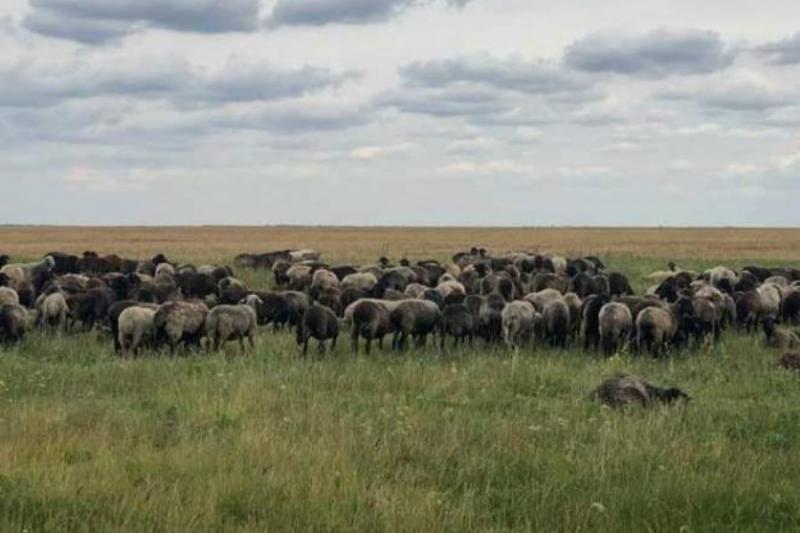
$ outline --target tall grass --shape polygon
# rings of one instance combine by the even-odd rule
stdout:
[[[433,347],[399,356],[386,350],[352,359],[346,341],[325,358],[300,359],[291,334],[263,331],[253,355],[241,357],[233,343],[226,353],[173,358],[155,355],[124,361],[113,356],[110,341],[98,333],[63,336],[32,335],[23,345],[0,353],[0,531],[41,530],[463,531],[467,530],[604,531],[660,531],[793,530],[800,527],[800,378],[774,367],[775,353],[762,349],[760,339],[728,333],[716,349],[682,354],[664,362],[621,354],[609,359],[577,350],[562,352],[540,349],[513,355],[481,346],[439,354]],[[623,370],[638,373],[658,383],[681,386],[693,396],[689,406],[615,412],[589,401],[586,396],[602,377]],[[638,287],[646,284],[642,276],[661,263],[619,255],[609,260],[610,266],[631,273]],[[264,273],[247,278],[255,286],[269,283]]]

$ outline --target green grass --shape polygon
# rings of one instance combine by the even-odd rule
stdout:
[[[800,529],[800,378],[774,367],[775,353],[761,348],[760,338],[727,334],[716,351],[682,354],[664,362],[622,354],[608,360],[576,350],[565,354],[542,349],[513,356],[504,350],[420,351],[398,356],[387,351],[353,359],[343,338],[335,356],[301,361],[290,333],[263,332],[251,357],[241,358],[234,343],[225,354],[169,358],[155,355],[125,362],[112,356],[110,341],[97,333],[54,338],[33,335],[21,346],[0,353],[0,530],[63,530],[442,531],[489,530],[582,531],[783,531]],[[693,398],[687,407],[613,412],[586,399],[601,378],[620,370],[636,372],[656,382],[684,387]],[[609,260],[610,266],[633,274],[638,287],[645,285],[641,276],[662,264],[620,256]],[[266,276],[248,277],[250,284],[266,284]]]

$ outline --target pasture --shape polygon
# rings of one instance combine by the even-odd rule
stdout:
[[[565,352],[541,346],[514,354],[504,347],[473,346],[441,352],[433,345],[399,354],[386,349],[352,358],[346,334],[333,354],[301,360],[292,333],[262,329],[253,352],[243,358],[233,343],[223,353],[176,356],[146,354],[136,359],[119,359],[102,331],[64,335],[30,334],[21,345],[0,350],[0,530],[484,531],[662,531],[793,530],[800,527],[800,377],[776,367],[777,351],[763,347],[763,336],[726,331],[719,342],[658,360],[623,351],[608,359],[574,344]],[[379,256],[447,259],[455,252],[478,243],[498,253],[514,249],[550,251],[568,255],[599,254],[609,268],[627,274],[639,294],[649,285],[645,276],[672,261],[699,271],[721,264],[799,265],[800,230],[558,229],[154,228],[0,228],[0,251],[18,259],[35,259],[54,249],[77,253],[87,249],[145,258],[161,251],[174,260],[230,264],[237,253],[296,247],[315,248],[330,262],[374,262]],[[693,397],[687,405],[614,411],[587,399],[601,379],[618,371],[634,372],[662,385],[678,385]],[[236,270],[251,289],[273,286],[269,272]]]

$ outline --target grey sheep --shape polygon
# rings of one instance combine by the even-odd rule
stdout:
[[[542,317],[545,336],[550,345],[555,347],[566,348],[571,329],[571,316],[569,308],[563,299],[549,301],[544,307],[542,311]]]
[[[633,318],[630,309],[622,303],[613,302],[604,305],[601,309],[598,317],[599,327],[599,332],[603,350],[606,356],[614,354],[626,340],[633,330]]]
[[[124,310],[120,315],[118,319],[118,340],[122,355],[137,355],[140,346],[147,341],[153,342],[155,332],[154,319],[157,310],[153,307],[133,306]]]
[[[298,346],[302,345],[302,350],[303,356],[307,356],[308,345],[310,338],[315,338],[318,342],[318,351],[323,354],[326,350],[325,343],[327,340],[331,340],[331,350],[335,349],[339,333],[339,326],[338,319],[332,310],[324,306],[317,304],[313,304],[306,310],[300,323],[298,323],[296,331],[296,341]],[[353,311],[358,311],[358,307]]]
[[[390,314],[390,319],[394,333],[392,345],[394,349],[403,350],[406,345],[407,338],[411,336],[416,339],[416,347],[424,347],[428,334],[435,331],[441,319],[441,313],[437,304],[427,300],[405,300],[400,302]]]
[[[209,313],[209,308],[204,302],[196,301],[175,301],[162,304],[157,310],[154,319],[154,325],[158,339],[167,343],[173,353],[181,342],[187,347],[199,347],[202,336],[207,314]]]
[[[662,388],[654,385],[637,376],[624,374],[619,374],[605,380],[592,392],[591,397],[603,404],[613,408],[620,408],[637,403],[644,408],[650,408],[660,403],[669,405],[680,399],[689,400],[689,396],[679,388]]]
[[[533,336],[536,317],[536,311],[534,307],[530,302],[522,300],[516,300],[506,305],[502,312],[502,324],[503,338],[506,345],[516,348],[519,348],[521,344],[531,341]]]
[[[208,348],[218,351],[223,344],[231,340],[239,340],[241,352],[245,353],[245,337],[249,342],[251,350],[255,347],[255,339],[257,334],[258,324],[256,308],[261,303],[259,296],[251,295],[237,305],[222,305],[215,307],[208,312],[205,320],[204,331],[209,343]]]
[[[352,351],[354,356],[357,355],[359,338],[364,338],[365,342],[366,354],[370,354],[372,341],[377,340],[380,348],[383,348],[383,338],[391,331],[390,316],[389,312],[386,307],[369,300],[362,300],[355,302],[352,311],[352,324],[351,331]]]

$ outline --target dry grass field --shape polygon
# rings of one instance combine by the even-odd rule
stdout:
[[[516,353],[478,343],[442,353],[432,345],[400,355],[387,349],[352,358],[346,333],[333,355],[300,359],[292,333],[262,328],[253,353],[243,358],[232,344],[222,353],[201,353],[178,357],[153,352],[132,360],[115,357],[110,338],[102,332],[31,333],[20,346],[0,348],[0,531],[675,531],[797,531],[800,527],[800,378],[775,366],[776,351],[764,347],[762,337],[727,331],[718,343],[679,353],[665,360],[632,356],[626,349],[608,359],[573,345],[565,352],[539,346]],[[331,263],[372,262],[380,255],[445,258],[460,249],[479,244],[495,252],[518,248],[601,255],[610,268],[626,273],[639,291],[647,285],[646,273],[664,266],[668,258],[698,270],[720,263],[799,264],[800,230],[583,229],[148,228],[4,228],[0,229],[0,253],[31,259],[53,250],[80,252],[87,249],[139,258],[163,252],[175,261],[230,262],[237,253],[299,247],[318,248]],[[588,392],[604,377],[620,371],[638,373],[659,384],[683,387],[693,399],[684,407],[613,411],[587,399]],[[255,290],[273,283],[267,272],[236,272]]]
[[[369,228],[293,227],[139,227],[121,228],[84,227],[0,227],[0,252],[15,256],[36,257],[53,250],[79,253],[89,248],[98,252],[144,257],[166,250],[186,261],[215,257],[228,258],[242,252],[258,252],[286,248],[308,247],[341,261],[373,260],[380,255],[419,257],[424,256],[447,257],[457,250],[480,244],[496,252],[521,249],[549,251],[568,254],[626,255],[667,259],[674,258],[800,260],[800,229],[694,229],[660,228],[644,229],[622,228],[595,229],[587,228]]]

